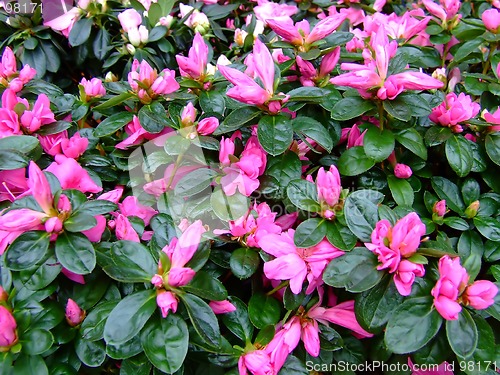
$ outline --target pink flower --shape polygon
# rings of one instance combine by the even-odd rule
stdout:
[[[492,132],[500,131],[500,107],[492,114],[490,114],[486,109],[482,112],[481,117],[483,117],[485,121],[494,125],[487,128],[487,131]]]
[[[453,127],[474,117],[480,112],[480,105],[472,101],[471,97],[461,92],[458,96],[454,93],[447,94],[443,103],[433,109],[429,117],[430,120],[443,126]]]
[[[127,217],[131,216],[135,216],[143,220],[146,226],[149,225],[151,218],[159,212],[148,206],[141,204],[135,196],[128,196],[120,203],[118,205],[121,213]]]
[[[115,226],[115,234],[118,240],[127,240],[135,242],[140,242],[139,236],[135,230],[126,216],[122,214],[118,214],[114,220]]]
[[[433,15],[440,19],[444,24],[447,22],[452,20],[457,14],[460,8],[461,4],[460,0],[440,0],[441,5],[436,4],[431,0],[423,0],[423,3],[426,9]],[[460,18],[460,15],[457,16]]]
[[[208,60],[208,47],[200,33],[196,32],[195,36],[193,40],[193,44],[188,53],[188,58],[181,55],[176,55],[176,59],[180,69],[181,76],[197,80],[204,81]]]
[[[97,78],[92,78],[89,82],[86,78],[82,78],[80,84],[83,86],[86,97],[85,99],[88,100],[92,98],[98,98],[103,96],[107,93],[103,85],[101,80]]]
[[[433,213],[437,214],[439,217],[443,217],[446,213],[446,200],[441,200],[437,202],[436,202],[433,207]]]
[[[268,353],[264,350],[256,350],[246,353],[240,357],[238,363],[239,375],[246,375],[249,373],[247,371],[254,375],[273,375],[277,374],[273,367],[271,363],[271,359]]]
[[[85,311],[84,311],[80,308],[76,302],[71,299],[68,299],[65,312],[66,320],[71,327],[73,327],[77,326],[84,320],[85,316]]]
[[[139,60],[134,60],[132,64],[131,70],[128,76],[128,81],[132,89],[137,95],[143,104],[148,104],[160,95],[164,95],[172,93],[181,88],[175,79],[175,71],[167,69],[162,70],[158,75],[156,70],[151,67],[145,59],[139,63]]]
[[[54,156],[62,153],[61,148],[61,143],[63,139],[68,139],[67,131],[64,131],[56,134],[44,135],[36,135],[44,151],[45,152],[52,156]]]
[[[10,211],[0,216],[0,231],[13,232],[22,232],[39,229],[42,224],[42,220],[46,218],[47,214],[26,208],[23,208]]]
[[[331,165],[329,170],[330,171],[326,172],[322,166],[318,171],[316,181],[317,191],[318,195],[318,199],[321,205],[326,205],[328,210],[331,214],[335,215],[335,207],[339,202],[342,189],[341,185],[340,176],[337,168],[333,165]]]
[[[81,137],[80,133],[76,133],[69,139],[65,138],[61,139],[60,145],[62,152],[65,156],[69,158],[76,159],[80,157],[86,150],[89,142],[87,138]]]
[[[224,314],[236,311],[236,307],[230,302],[228,300],[225,300],[221,301],[210,301],[209,305],[216,315],[217,314]]]
[[[11,48],[10,47],[6,47],[2,55],[2,56],[0,64],[0,77],[7,78],[17,73],[17,64],[15,56]]]
[[[394,173],[397,178],[404,179],[410,178],[412,174],[412,170],[408,165],[400,163],[397,163],[394,168]]]
[[[160,307],[161,313],[163,318],[166,318],[170,310],[174,313],[177,311],[178,303],[178,301],[176,297],[172,292],[163,290],[163,291],[158,292],[156,300],[158,307]]]
[[[87,171],[80,166],[74,159],[61,155],[56,155],[55,160],[46,170],[47,171],[53,173],[58,179],[63,189],[76,189],[84,193],[89,192],[96,193],[101,191],[103,187],[99,187],[90,177]]]
[[[67,38],[68,38],[71,31],[73,27],[77,20],[81,18],[83,11],[77,7],[72,7],[69,11],[58,17],[44,22],[44,25],[49,27],[54,30],[59,31]]]
[[[498,292],[498,288],[495,284],[489,281],[483,280],[479,280],[468,286],[462,296],[464,303],[478,310],[485,309],[494,304],[494,299]]]
[[[264,273],[269,279],[276,280],[290,280],[290,289],[295,295],[301,292],[304,281],[307,279],[309,283],[306,293],[311,293],[315,288],[323,283],[322,276],[323,272],[327,265],[331,260],[344,254],[344,252],[336,248],[326,240],[323,240],[318,244],[310,248],[297,248],[294,243],[293,239],[295,231],[291,229],[280,234],[269,234],[263,237],[259,244],[265,252],[276,257],[275,259],[264,264]]]
[[[6,200],[13,202],[19,195],[21,195],[28,190],[27,180],[25,176],[26,171],[25,168],[21,168],[12,170],[0,171],[0,202]]]
[[[73,281],[80,284],[85,285],[85,280],[83,275],[79,275],[72,272],[63,267],[61,271],[62,274],[72,281]]]
[[[266,0],[258,1],[258,6],[253,7],[253,10],[257,19],[263,22],[267,22],[269,20],[286,17],[289,17],[297,13],[299,10],[296,5],[289,5],[285,3],[277,3],[270,1]]]
[[[218,128],[219,124],[219,120],[215,117],[208,117],[199,121],[197,127],[197,132],[202,135],[206,136],[211,134]]]
[[[491,9],[485,10],[482,14],[482,20],[486,28],[493,33],[498,33],[500,28],[500,13],[497,9],[493,8]]]
[[[438,268],[440,277],[436,284],[432,290],[431,293],[434,298],[434,305],[442,317],[448,320],[458,320],[458,313],[463,309],[458,302],[458,298],[466,288],[469,278],[466,269],[460,265],[460,258],[457,257],[452,259],[447,254],[439,260]]]
[[[118,13],[118,18],[122,27],[122,29],[126,32],[127,32],[131,29],[135,29],[139,27],[140,24],[141,26],[142,21],[142,17],[135,9],[131,8],[129,8],[119,14]]]
[[[273,367],[277,374],[285,362],[288,356],[297,346],[301,338],[301,323],[298,316],[294,316],[293,318],[284,324],[282,328],[278,330],[271,342],[266,346],[265,351],[270,356],[272,369]]]
[[[102,200],[107,200],[117,204],[121,198],[124,189],[123,186],[117,186],[116,189],[107,192],[100,195],[97,199]]]
[[[31,133],[39,130],[41,126],[52,123],[55,121],[54,115],[50,108],[50,102],[48,98],[45,94],[40,94],[37,99],[33,106],[32,110],[25,110],[23,114],[21,115],[20,120],[21,125],[25,128]]]
[[[13,345],[17,342],[17,334],[16,327],[17,329],[17,324],[11,312],[4,306],[0,305],[0,348],[5,348],[9,347]]]

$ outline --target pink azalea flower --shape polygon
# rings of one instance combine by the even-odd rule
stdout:
[[[2,55],[0,63],[0,85],[10,89],[16,93],[22,90],[23,86],[33,78],[36,74],[36,70],[31,68],[29,65],[25,65],[18,73],[17,69],[17,65],[15,56],[13,52],[10,47],[6,47]]]
[[[458,298],[466,288],[469,278],[466,269],[460,265],[460,258],[457,257],[453,259],[446,255],[439,260],[438,268],[440,277],[436,284],[432,290],[431,293],[434,298],[434,306],[441,316],[447,320],[457,320],[459,312],[463,309],[458,302]]]
[[[442,104],[434,108],[429,116],[430,120],[440,125],[450,127],[460,133],[463,129],[457,124],[465,122],[478,114],[480,110],[480,105],[472,101],[471,97],[461,92],[458,96],[454,93],[448,93]]]
[[[49,155],[54,156],[62,153],[61,147],[61,143],[63,139],[67,140],[68,136],[67,131],[64,131],[56,134],[44,135],[37,135],[37,137],[43,150]]]
[[[82,78],[80,84],[83,86],[86,97],[85,100],[89,100],[93,98],[98,98],[103,96],[107,93],[103,85],[101,80],[97,78],[93,78],[90,80],[85,79],[87,78]]]
[[[175,313],[177,310],[178,305],[178,301],[175,295],[171,292],[162,290],[157,294],[157,298],[156,301],[159,308],[160,306],[161,313],[163,318],[166,318],[169,312],[170,311],[171,311]]]
[[[208,60],[208,47],[200,33],[196,32],[193,40],[193,44],[188,53],[188,58],[181,55],[176,55],[176,59],[179,66],[181,76],[196,80],[204,81]]]
[[[25,176],[26,170],[25,168],[21,168],[12,170],[0,171],[0,202],[3,201],[8,200],[12,202],[20,195],[26,192],[28,188],[27,180]]]
[[[408,179],[412,174],[413,173],[411,167],[408,166],[408,165],[400,163],[397,163],[394,168],[394,173],[397,178],[404,179]]]
[[[379,270],[387,269],[389,273],[394,273],[394,281],[399,293],[404,296],[411,294],[411,287],[414,281],[415,277],[422,277],[425,272],[423,265],[419,264],[415,264],[405,259],[411,257],[416,251],[420,243],[421,237],[426,233],[426,228],[416,213],[411,213],[400,219],[392,228],[390,223],[386,220],[382,220],[378,222],[371,236],[371,243],[365,243],[366,247],[377,255],[380,265],[376,268]]]
[[[148,226],[152,217],[156,215],[159,212],[148,206],[141,204],[135,196],[127,196],[122,202],[118,204],[121,213],[127,217],[134,216],[138,217],[143,220],[146,226]]]
[[[75,301],[71,299],[68,299],[66,306],[65,313],[66,320],[71,327],[75,327],[77,326],[84,320],[85,316],[85,311],[83,311]]]
[[[497,9],[491,8],[493,9],[488,9],[483,12],[482,15],[482,20],[486,28],[491,32],[497,34],[500,30],[500,13]]]
[[[475,309],[480,310],[485,309],[494,304],[494,299],[498,292],[497,286],[493,283],[489,281],[483,280],[479,280],[468,286],[462,296],[463,301],[467,305],[469,305]]]
[[[162,194],[175,188],[176,185],[180,179],[189,173],[195,170],[201,168],[197,165],[193,165],[183,166],[176,168],[175,164],[169,164],[165,170],[163,178],[146,183],[143,188],[146,193],[153,195],[157,198],[161,196]]]
[[[17,324],[11,312],[4,306],[0,305],[0,348],[3,349],[7,348],[15,344],[18,340],[17,333]]]
[[[481,117],[486,121],[491,124],[493,125],[489,127],[488,126],[487,131],[491,132],[495,132],[500,131],[500,107],[492,114],[490,114],[486,109],[482,112]]]
[[[257,19],[265,23],[269,20],[286,17],[289,17],[297,13],[299,10],[296,5],[289,5],[285,3],[276,3],[272,1],[264,0],[257,0],[258,5],[253,8],[253,10]]]
[[[93,217],[96,219],[97,223],[93,228],[80,232],[83,234],[92,242],[100,242],[102,235],[105,231],[107,222],[106,218],[102,215],[97,215]]]
[[[265,349],[265,352],[270,356],[272,369],[273,367],[277,374],[284,364],[288,356],[297,346],[301,338],[301,323],[299,317],[296,316],[284,324],[282,328],[277,331],[273,339],[268,344]]]
[[[431,0],[423,0],[422,2],[425,7],[431,14],[435,16],[441,20],[443,25],[450,21],[454,19],[460,19],[462,15],[457,15],[460,8],[461,4],[460,0],[440,0],[440,5],[436,4]]]
[[[78,7],[72,7],[69,11],[58,17],[44,22],[44,25],[49,27],[54,30],[59,31],[67,38],[68,38],[71,31],[75,23],[80,19],[84,12]]]
[[[336,206],[339,202],[342,190],[339,172],[337,168],[333,165],[331,165],[329,171],[326,172],[322,166],[318,171],[316,179],[316,184],[318,196],[318,199],[322,209],[321,215],[328,219],[334,218]]]
[[[58,179],[63,189],[76,189],[84,193],[88,192],[97,193],[101,191],[103,187],[99,187],[90,177],[87,171],[80,166],[74,159],[65,157],[64,155],[56,155],[55,160],[46,170],[54,174]]]
[[[76,159],[80,157],[86,150],[89,142],[87,138],[81,137],[80,133],[76,133],[69,139],[65,138],[61,139],[60,145],[62,153],[69,158]]]
[[[140,240],[139,236],[126,216],[122,214],[117,214],[114,221],[115,227],[115,234],[118,240],[127,240],[140,243]]]
[[[336,248],[325,239],[313,247],[307,248],[297,248],[294,243],[294,230],[290,229],[280,234],[271,234],[265,235],[259,243],[262,249],[267,253],[276,257],[274,260],[264,263],[264,272],[267,278],[274,280],[290,280],[290,289],[295,295],[301,292],[304,281],[307,279],[309,284],[305,293],[310,293],[318,286],[323,284],[322,275],[325,268],[331,260],[344,254],[344,252]]]
[[[236,311],[236,307],[230,302],[228,300],[224,300],[222,301],[211,301],[209,304],[210,308],[212,309],[215,314],[224,314]]]
[[[122,29],[126,32],[127,32],[131,29],[133,29],[138,28],[140,24],[141,26],[142,21],[142,17],[135,9],[131,8],[129,8],[119,14],[118,15],[118,19],[120,22]]]
[[[277,374],[271,363],[271,359],[268,353],[264,350],[256,350],[246,353],[239,357],[238,364],[239,375],[247,375],[249,371],[253,375],[273,375]]]

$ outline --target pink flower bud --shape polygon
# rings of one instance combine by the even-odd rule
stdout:
[[[13,345],[17,342],[17,331],[16,333],[17,324],[11,312],[5,307],[0,305],[0,348],[9,347]]]
[[[184,108],[181,114],[181,121],[184,126],[191,126],[194,122],[196,118],[197,114],[197,110],[193,106],[192,102],[189,102]]]
[[[82,78],[81,82],[80,83],[83,87],[86,95],[87,97],[86,99],[102,97],[106,94],[106,91],[102,83],[102,81],[97,78],[92,78],[89,82],[86,78]]]
[[[482,20],[485,26],[490,32],[495,33],[495,34],[499,32],[500,26],[500,12],[496,9],[492,8],[492,9],[485,10],[482,15]]]
[[[469,305],[478,310],[485,309],[494,304],[494,299],[497,293],[498,293],[498,289],[496,285],[489,281],[483,280],[478,280],[480,281],[475,281],[472,285],[468,286],[464,293],[462,297],[465,303]]]
[[[163,279],[161,275],[156,274],[152,277],[151,282],[156,288],[160,288],[163,287]]]
[[[209,117],[203,119],[198,123],[197,128],[198,133],[202,135],[209,135],[213,133],[216,130],[219,125],[219,120],[215,117]]]
[[[397,163],[394,168],[394,173],[397,178],[404,179],[411,177],[412,173],[412,169],[408,166],[404,164],[400,163]]]
[[[215,314],[222,314],[229,313],[235,311],[236,311],[236,307],[230,302],[228,300],[224,300],[222,301],[210,301],[209,305]]]
[[[86,314],[85,313],[78,305],[76,302],[71,299],[68,299],[65,312],[66,320],[69,325],[73,327],[78,326],[84,319]]]
[[[442,200],[435,203],[433,208],[433,212],[437,214],[438,216],[442,217],[445,215],[446,211],[446,200]]]
[[[167,291],[162,291],[157,294],[157,298],[156,300],[158,307],[160,307],[162,315],[163,318],[167,317],[168,314],[171,309],[174,313],[177,311],[178,303],[176,296],[171,292]]]
[[[61,220],[57,217],[50,217],[45,223],[45,230],[49,233],[58,233],[62,230],[63,226],[63,224]]]
[[[480,206],[480,202],[476,200],[469,205],[465,211],[465,216],[466,214],[467,218],[471,218],[475,217]]]
[[[140,24],[141,26],[142,21],[142,17],[141,16],[135,9],[131,8],[130,8],[118,14],[118,18],[122,27],[125,32],[127,32],[131,29],[138,28]]]

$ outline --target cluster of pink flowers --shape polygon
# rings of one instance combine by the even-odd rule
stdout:
[[[15,56],[12,50],[8,47],[6,47],[2,55],[0,66],[0,85],[11,90],[16,93],[22,90],[23,86],[36,76],[36,70],[32,68],[27,64],[19,71],[17,69],[17,64]]]
[[[458,96],[454,93],[449,93],[446,97],[442,104],[434,108],[429,116],[430,120],[440,125],[450,127],[454,132],[459,133],[463,131],[463,127],[461,124],[476,116],[480,110],[480,105],[472,101],[471,97],[461,92]]]

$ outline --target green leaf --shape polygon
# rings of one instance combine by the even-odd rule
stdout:
[[[95,199],[97,200],[92,200],[85,202],[79,207],[78,212],[80,210],[91,216],[107,214],[108,213],[117,210],[118,206],[114,203],[106,200],[100,199]],[[73,211],[75,213],[78,211]]]
[[[96,256],[94,248],[89,240],[83,234],[77,233],[70,233],[64,232],[57,237],[55,248],[56,256],[61,265],[70,271],[80,275],[83,275],[91,273],[95,267],[96,263]]]
[[[357,247],[341,256],[330,261],[324,272],[323,277],[324,282],[328,285],[339,288],[344,288],[348,291],[355,293],[363,292],[371,288],[380,282],[385,273],[377,270],[379,263],[375,254],[365,248]]]
[[[123,359],[132,357],[144,351],[142,346],[139,335],[138,335],[124,343],[120,344],[106,344],[106,353],[110,358],[117,359]]]
[[[353,249],[357,242],[357,237],[352,233],[348,227],[344,226],[337,221],[326,223],[327,229],[326,237],[330,243],[339,249],[345,251],[349,251]]]
[[[404,297],[400,295],[396,288],[391,275],[386,275],[378,285],[371,289],[357,295],[355,306],[356,317],[361,326],[370,332],[377,333],[382,332],[383,328],[390,318],[394,311],[402,302]]]
[[[95,55],[97,59],[102,60],[100,61],[104,60],[109,50],[110,35],[108,31],[104,28],[100,28],[92,44],[93,48],[94,55]]]
[[[116,280],[123,282],[149,282],[154,274],[157,272],[157,263],[148,248],[140,243],[124,240],[113,243],[110,250],[110,255],[114,262],[113,266],[109,267],[103,267],[103,269],[108,275]],[[119,272],[113,272],[116,268]]]
[[[268,325],[272,325],[276,324],[279,320],[281,315],[280,307],[280,303],[274,298],[265,294],[261,293],[255,293],[250,299],[249,303],[248,308],[249,317],[254,326],[261,329]]]
[[[50,242],[50,235],[44,231],[30,231],[22,234],[14,240],[7,250],[5,257],[6,261],[6,265],[10,270],[17,271],[27,270],[37,264],[37,262],[41,261],[47,252]]]
[[[250,321],[248,310],[246,305],[239,299],[235,297],[229,297],[229,301],[236,307],[235,311],[229,313],[223,314],[222,319],[223,323],[233,334],[245,342],[252,340],[254,329],[253,325]]]
[[[189,341],[189,335],[187,325],[183,319],[171,313],[165,318],[161,319],[159,318],[151,319],[145,327],[141,335],[141,341],[145,354],[154,366],[165,373],[172,374],[180,369],[187,354]]]
[[[223,93],[219,91],[201,91],[199,98],[199,102],[202,109],[205,113],[216,113],[224,116],[226,105]]]
[[[162,104],[157,101],[155,101],[150,104],[143,106],[138,113],[139,122],[144,129],[150,133],[157,133],[161,132],[164,128],[168,127],[170,124],[167,118],[166,111]]]
[[[114,133],[133,120],[133,114],[129,112],[120,112],[109,117],[104,120],[95,128],[93,133],[95,137],[103,137]]]
[[[286,94],[290,96],[289,101],[292,102],[308,102],[319,103],[329,94],[329,90],[324,89],[316,87],[299,87],[292,90]]]
[[[468,41],[462,44],[455,52],[453,56],[453,61],[457,63],[458,63],[463,60],[467,57],[472,53],[476,51],[483,42],[482,38],[475,38],[473,39]]]
[[[333,141],[327,129],[319,122],[312,118],[303,116],[299,116],[292,120],[292,126],[294,132],[300,134],[305,137],[311,138],[315,141],[326,150],[330,153],[334,145]]]
[[[277,157],[268,157],[267,164],[266,175],[274,177],[279,184],[281,191],[285,191],[289,184],[291,180],[296,180],[301,178],[302,170],[301,171],[302,166],[301,162],[297,154],[293,152],[289,151]]]
[[[54,338],[51,333],[47,330],[37,329],[32,329],[22,334],[21,340],[23,343],[23,352],[30,355],[34,355],[41,354],[49,350],[54,342]]]
[[[241,279],[246,279],[253,275],[256,271],[260,263],[260,258],[258,254],[255,250],[248,248],[239,248],[231,253],[230,264],[231,270],[235,276]]]
[[[0,150],[0,170],[12,170],[26,167],[29,162],[29,158],[25,155],[15,150]]]
[[[410,110],[412,116],[418,117],[422,117],[427,116],[431,113],[432,109],[427,100],[421,95],[405,93],[397,97],[397,100],[405,104]]]
[[[248,211],[249,203],[249,198],[237,192],[233,195],[229,196],[226,195],[221,188],[216,188],[212,194],[210,198],[210,203],[215,214],[222,220],[235,220],[240,218],[245,215]]]
[[[290,286],[287,286],[283,295],[283,302],[285,309],[290,310],[294,310],[298,308],[304,301],[305,297],[305,291],[303,287],[303,289],[299,294],[295,294],[291,291]]]
[[[316,245],[326,237],[327,227],[324,218],[311,218],[299,224],[294,235],[294,242],[297,247],[302,248],[308,248]]]
[[[221,340],[219,325],[216,317],[209,305],[198,297],[191,294],[181,294],[179,296],[183,301],[192,324],[194,328],[203,341],[212,347],[219,348],[221,344],[220,340]]]
[[[215,170],[210,169],[206,168],[199,168],[183,176],[177,183],[174,190],[175,194],[181,197],[186,198],[192,196],[201,192],[210,186],[214,179],[218,174]]]
[[[424,160],[427,160],[427,149],[424,144],[423,138],[417,130],[410,128],[411,129],[402,130],[395,134],[395,138],[400,144],[419,157]]]
[[[483,254],[483,243],[478,233],[474,231],[467,231],[462,234],[458,242],[457,249],[461,259],[461,264],[467,271],[470,277],[470,282],[475,279],[479,272],[481,267],[481,261]]]
[[[349,120],[353,118],[357,117],[367,112],[375,107],[373,102],[364,99],[360,97],[347,97],[338,101],[334,106],[331,112],[331,117],[336,120],[343,121]]]
[[[99,111],[107,109],[118,105],[129,99],[134,96],[134,94],[130,92],[124,92],[122,93],[113,97],[99,105],[95,107],[94,106],[94,110]]]
[[[293,139],[293,130],[291,120],[285,116],[279,115],[272,116],[268,115],[261,118],[258,124],[258,129],[257,133],[259,142],[265,151],[274,156],[284,153],[290,145]]]
[[[389,350],[398,354],[403,354],[413,352],[421,348],[429,342],[436,334],[440,329],[443,319],[433,307],[432,297],[421,297],[419,298],[411,298],[402,303],[393,313],[387,324],[384,339],[386,345]]]
[[[101,303],[92,309],[86,317],[82,323],[80,329],[80,333],[83,339],[90,341],[96,341],[102,339],[104,336],[104,327],[107,319],[109,315],[114,308],[118,303],[118,301],[110,301]]]
[[[378,212],[377,205],[370,200],[368,195],[372,191],[366,190],[361,190],[354,194],[350,194],[347,198],[344,205],[344,214],[347,225],[352,232],[363,242],[370,242],[372,232],[378,220]],[[366,192],[367,197],[363,196],[362,192]]]
[[[49,373],[47,366],[45,362],[41,356],[30,356],[22,353],[19,357],[17,357],[14,365],[12,374],[21,375],[48,375]]]
[[[101,341],[89,341],[84,339],[80,337],[77,337],[75,343],[75,351],[78,357],[82,363],[89,367],[98,367],[103,364],[106,357],[106,351],[104,343]]]
[[[217,301],[221,301],[227,299],[227,293],[226,289],[223,284],[209,273],[204,271],[198,271],[192,280],[188,285],[182,287],[183,290],[201,297],[211,300]]]
[[[486,152],[490,158],[495,164],[500,165],[500,135],[498,134],[488,134],[485,138],[485,144]]]
[[[476,325],[470,314],[465,308],[458,315],[458,320],[446,320],[446,334],[451,348],[456,355],[460,358],[466,358],[472,355],[476,348],[478,340],[478,333]]]
[[[78,20],[72,27],[68,37],[68,41],[71,46],[74,47],[81,45],[89,39],[94,20],[92,17],[88,18],[85,17]]]
[[[287,190],[287,195],[290,200],[297,208],[311,212],[320,212],[320,206],[318,202],[317,189],[315,184],[306,180],[299,179],[301,180],[294,180],[289,183]]]
[[[452,135],[446,142],[445,146],[446,156],[449,163],[451,167],[459,177],[463,177],[467,175],[472,170],[473,162],[472,163],[473,157],[471,148],[469,145],[469,141],[460,135]]]
[[[480,217],[478,216],[473,219],[475,225],[477,229],[483,236],[492,241],[500,241],[500,223],[497,219],[485,217]]]
[[[409,121],[412,116],[412,111],[410,106],[403,101],[398,98],[393,99],[395,100],[383,100],[383,109],[393,117],[402,121]]]
[[[50,256],[41,266],[34,266],[34,267],[20,272],[19,276],[25,287],[29,289],[34,291],[43,289],[47,287],[59,274],[62,268],[60,264],[57,263],[55,256]]]
[[[409,182],[405,179],[400,179],[393,175],[389,175],[387,179],[388,180],[388,184],[395,202],[401,206],[405,206],[412,207],[414,200],[414,192],[412,187]]]
[[[251,122],[255,123],[254,119],[261,115],[261,110],[257,108],[248,106],[231,111],[229,114],[220,125],[213,133],[215,135],[219,135],[234,131],[239,129],[245,125]]]
[[[458,187],[454,183],[447,179],[443,177],[436,176],[431,179],[432,186],[434,190],[437,194],[440,199],[445,199],[446,203],[449,208],[457,213],[462,214],[465,209],[465,205],[463,201]]]
[[[144,353],[140,354],[130,358],[124,359],[121,363],[120,371],[120,375],[147,375],[151,374],[151,368],[152,366],[149,360]]]
[[[154,42],[158,41],[164,37],[167,31],[167,28],[164,26],[155,26],[157,27],[153,27],[149,33],[148,39],[148,43]]]
[[[366,155],[365,151],[363,146],[356,146],[348,149],[342,153],[338,161],[338,169],[341,175],[348,176],[356,176],[368,170],[375,165],[375,161]]]
[[[451,137],[453,133],[449,127],[438,126],[434,126],[429,128],[425,134],[425,142],[428,147],[432,147],[441,144]]]
[[[80,232],[91,229],[97,225],[97,221],[93,215],[88,214],[84,211],[79,210],[79,211],[73,213],[68,219],[64,221],[64,229],[70,232]]]
[[[393,133],[389,130],[386,129],[381,132],[379,128],[372,126],[368,130],[365,134],[363,141],[363,145],[366,156],[372,159],[376,162],[380,162],[388,158],[393,151],[394,150],[395,140]]]
[[[33,136],[20,135],[16,136],[10,136],[0,139],[0,150],[15,150],[19,152],[24,154],[28,153],[36,148],[40,144],[37,138]]]
[[[462,231],[468,230],[469,228],[469,224],[464,220],[458,217],[446,217],[448,218],[444,218],[443,223],[447,225],[451,228]]]
[[[150,289],[141,291],[127,296],[117,304],[110,314],[105,324],[104,331],[104,338],[106,343],[116,345],[126,342],[137,335],[154,312],[156,308],[156,292]]]

